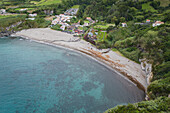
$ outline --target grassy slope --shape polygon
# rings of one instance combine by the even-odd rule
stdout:
[[[0,19],[8,18],[11,17],[15,17],[19,15],[0,15]]]
[[[160,4],[161,3],[160,5],[163,7],[165,7],[169,5],[170,4],[170,0],[160,0]]]
[[[96,28],[106,29],[110,26],[115,26],[115,24],[107,24],[105,25],[97,25],[93,27]]]
[[[39,2],[31,1],[32,4],[33,2],[36,6],[49,5],[54,4],[61,3],[61,0],[42,0]]]
[[[155,10],[151,5],[150,7],[150,3],[144,3],[146,4],[142,4],[142,9],[145,10],[153,12],[157,12],[157,10]]]
[[[33,0],[28,1],[24,3],[20,2],[22,1],[16,0],[17,1],[9,0],[0,0],[0,5],[2,5],[2,1],[4,1],[4,4],[9,6],[10,5],[15,5],[13,4],[17,5],[15,4],[19,5],[23,5],[34,6],[38,6],[49,5],[54,4],[61,3],[61,0],[42,0],[38,2]]]
[[[75,5],[71,8],[76,8],[74,9],[79,8],[80,5]]]

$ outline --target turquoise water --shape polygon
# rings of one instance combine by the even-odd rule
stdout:
[[[122,104],[132,103],[140,101],[144,99],[144,92],[139,89],[121,76],[92,59],[88,57],[77,52],[61,48],[38,43],[28,40],[17,38],[0,38],[0,113],[93,113],[99,113],[103,112],[109,108],[113,107],[117,105]]]

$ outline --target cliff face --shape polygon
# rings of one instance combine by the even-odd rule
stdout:
[[[16,27],[20,25],[21,23],[22,25],[22,21],[21,21],[19,22],[18,22],[9,26],[4,28],[2,26],[0,29],[0,37],[9,36],[13,33],[17,32],[14,30],[14,27]]]
[[[152,64],[148,63],[148,60],[146,59],[139,59],[139,60],[141,63],[141,67],[144,72],[145,70],[147,82],[148,86],[151,82],[152,77],[153,78],[152,68]]]

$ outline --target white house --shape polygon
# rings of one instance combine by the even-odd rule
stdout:
[[[64,25],[59,28],[64,31],[66,27],[66,25],[65,27]]]
[[[37,15],[37,13],[33,13],[35,14],[29,14],[30,17],[36,17]]]
[[[122,23],[122,27],[127,27],[127,24],[126,23]]]
[[[4,9],[0,9],[0,14],[5,14],[6,12],[6,10]]]
[[[150,23],[150,20],[148,19],[147,18],[146,23]]]
[[[91,21],[92,21],[92,18],[90,17],[86,17],[86,20]]]
[[[35,20],[35,18],[28,18],[25,20]]]
[[[18,10],[20,11],[26,11],[28,9],[26,8],[22,9]]]
[[[161,24],[165,24],[163,23],[165,22],[157,21],[151,25],[154,27],[156,26],[160,26]]]

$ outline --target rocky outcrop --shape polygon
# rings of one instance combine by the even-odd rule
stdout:
[[[21,21],[19,22],[18,22],[9,26],[5,28],[1,27],[0,30],[0,37],[9,36],[14,33],[16,32],[13,28],[21,24],[23,22]]]
[[[152,64],[149,63],[149,60],[145,59],[139,59],[140,63],[141,61],[141,66],[142,70],[144,70],[146,74],[147,82],[148,86],[150,84],[151,80],[153,77],[152,68]]]
[[[44,13],[47,15],[53,15],[54,11],[52,10],[44,10]]]
[[[5,37],[9,36],[13,33],[15,33],[15,31],[14,30],[8,31],[9,30],[5,30],[0,32],[0,37]]]

